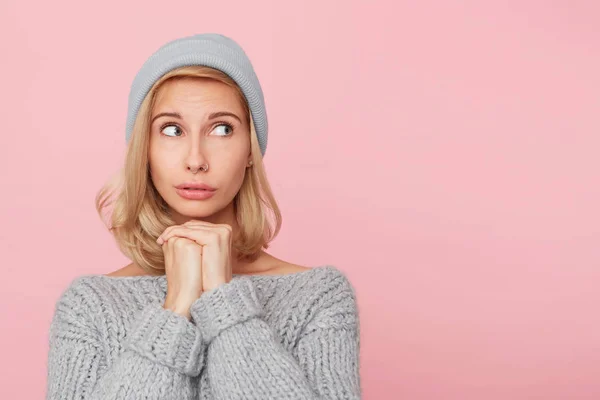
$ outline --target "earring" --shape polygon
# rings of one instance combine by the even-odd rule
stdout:
[[[204,164],[198,168],[195,173],[199,171],[204,171],[204,172],[208,171],[208,164]]]

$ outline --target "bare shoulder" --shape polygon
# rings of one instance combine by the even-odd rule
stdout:
[[[296,264],[286,263],[279,267],[279,272],[283,274],[297,273],[307,271],[312,269],[312,268]]]
[[[121,268],[104,275],[106,276],[115,277],[122,277],[133,276],[150,275],[135,263],[131,263]]]
[[[244,268],[248,271],[248,274],[265,275],[280,275],[291,274],[306,271],[312,269],[312,268],[304,266],[280,259],[263,251],[259,259]]]
[[[274,258],[271,267],[263,273],[271,275],[284,275],[297,273],[307,271],[312,269],[312,268],[293,263],[286,261],[280,259]]]

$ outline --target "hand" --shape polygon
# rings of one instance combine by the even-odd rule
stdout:
[[[232,248],[232,226],[225,224],[213,224],[208,222],[196,220],[191,220],[181,225],[168,226],[156,241],[161,244],[175,237],[185,238],[193,241],[202,247],[201,256],[202,286],[202,292],[211,290],[223,284],[231,281],[232,277],[231,246]]]
[[[202,251],[202,247],[193,241],[185,238],[177,237],[173,237],[162,244],[165,262],[165,271],[167,279],[167,293],[163,307],[182,315],[190,320],[190,306],[202,294],[202,274],[201,269]]]

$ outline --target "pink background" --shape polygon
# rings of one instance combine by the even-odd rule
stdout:
[[[264,88],[270,125],[269,145],[265,159],[270,179],[284,214],[284,228],[271,249],[276,256],[310,266],[333,264],[346,272],[357,287],[362,327],[361,372],[365,399],[600,399],[600,191],[599,187],[600,69],[600,7],[596,1],[304,1],[272,1],[184,2],[124,1],[92,4],[88,2],[2,0],[0,18],[2,140],[0,166],[2,180],[0,250],[3,257],[0,358],[0,398],[40,399],[45,392],[48,327],[56,298],[75,275],[109,272],[128,264],[97,216],[92,201],[98,189],[122,163],[128,89],[140,65],[160,44],[183,35],[214,31],[231,36],[247,50]]]

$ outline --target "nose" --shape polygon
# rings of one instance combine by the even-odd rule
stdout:
[[[193,139],[185,162],[187,170],[195,174],[199,171],[208,171],[208,164],[200,143],[196,143]]]
[[[199,170],[204,172],[208,171],[208,164],[204,163],[204,164],[197,166],[199,165],[188,165],[188,170],[190,170],[194,174],[198,172]]]

